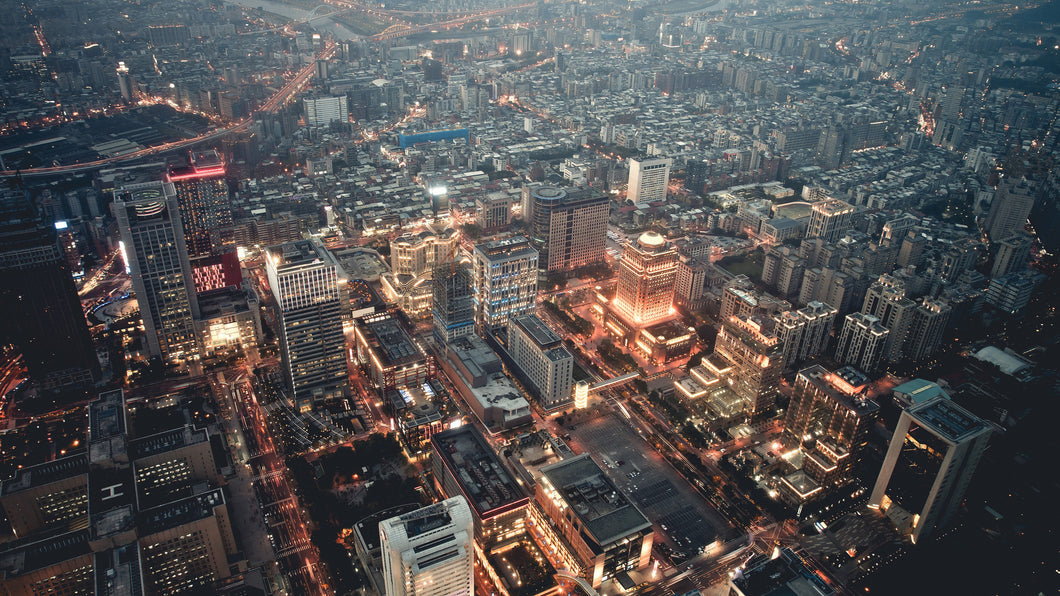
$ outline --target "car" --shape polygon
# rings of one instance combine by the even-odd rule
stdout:
[[[568,426],[567,429],[571,431],[575,431],[576,429],[576,427],[574,426]]]

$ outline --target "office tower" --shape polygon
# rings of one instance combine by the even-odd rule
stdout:
[[[403,515],[385,520],[379,524],[385,596],[474,596],[474,563],[475,557],[473,520],[467,500],[462,496],[457,496]]]
[[[524,212],[524,220],[529,222],[531,241],[539,253],[539,268],[549,271],[568,271],[592,263],[601,262],[604,258],[610,201],[607,195],[593,189],[581,190],[564,189],[552,186],[536,186],[529,190],[530,213],[529,220]]]
[[[172,182],[150,182],[122,187],[116,191],[112,209],[118,224],[124,257],[130,270],[145,329],[148,352],[170,363],[178,364],[199,358],[194,319],[198,317],[198,305],[195,299],[192,271],[186,250],[176,192]]]
[[[572,399],[572,389],[573,357],[563,345],[562,339],[533,313],[512,318],[509,327],[508,350],[517,365],[530,380],[542,407],[547,410],[551,410],[569,405]]]
[[[431,438],[432,449],[431,460],[434,477],[446,497],[464,497],[471,508],[476,541],[488,553],[494,545],[506,543],[524,534],[529,498],[476,426],[466,424],[460,427],[434,434]]]
[[[998,183],[997,190],[984,224],[984,228],[992,242],[1000,241],[1023,229],[1036,200],[1038,191],[1035,184],[1025,178],[1003,177]]]
[[[1021,231],[1012,234],[1000,242],[990,274],[990,278],[997,278],[1012,272],[1019,271],[1027,267],[1033,240],[1030,234]]]
[[[829,242],[834,242],[840,238],[843,231],[850,227],[854,207],[846,202],[836,199],[829,199],[812,204],[810,221],[807,232],[806,238],[822,238]]]
[[[348,123],[349,119],[348,105],[346,96],[305,98],[304,102],[306,125],[312,127],[327,127],[333,122]]]
[[[649,231],[641,235],[635,243],[626,243],[619,270],[615,304],[618,311],[628,322],[638,326],[645,326],[659,321],[673,314],[673,301],[678,261],[677,251],[658,233]]]
[[[772,320],[755,317],[734,317],[724,320],[716,338],[713,356],[720,358],[725,367],[732,369],[728,375],[731,382],[731,390],[744,401],[746,413],[754,417],[764,414],[773,407],[784,365],[782,347],[780,341],[771,328]]]
[[[880,509],[915,542],[930,538],[947,525],[958,508],[991,435],[992,429],[990,425],[953,402],[943,393],[916,404],[903,411],[894,432],[882,467],[870,497],[869,506]]]
[[[14,536],[20,540],[41,529],[54,530],[61,528],[70,530],[83,525],[87,519],[87,485],[88,457],[83,453],[64,457],[45,463],[20,467],[12,477],[0,483],[0,501]]]
[[[225,179],[225,165],[215,150],[190,154],[189,166],[175,167],[169,171],[167,179],[175,189],[179,207],[187,251],[190,257],[219,254],[227,250],[234,250],[233,237],[233,224],[227,183]]]
[[[901,359],[908,335],[909,327],[912,321],[916,303],[907,297],[905,283],[899,279],[885,273],[867,289],[861,312],[876,317],[881,325],[889,331],[883,358],[894,363]]]
[[[454,263],[450,265],[443,265],[435,272],[433,282],[433,327],[435,340],[444,347],[455,338],[474,333],[474,302],[473,291],[474,277],[469,266],[464,263]]]
[[[833,324],[838,313],[837,309],[827,304],[815,301],[796,311],[787,311],[775,316],[776,324],[774,329],[783,347],[783,360],[785,368],[823,353],[827,349]]]
[[[511,218],[512,198],[507,192],[492,192],[487,194],[476,197],[476,222],[484,234],[491,234],[507,229],[510,224]]]
[[[588,454],[583,453],[542,467],[535,489],[535,499],[547,522],[538,524],[538,529],[551,543],[567,545],[571,549],[570,556],[581,568],[580,574],[594,587],[599,587],[602,582],[626,571],[648,568],[653,540],[652,525],[638,508],[623,495]]]
[[[669,178],[673,160],[669,158],[630,158],[629,163],[629,173],[627,189],[627,198],[635,203],[665,200],[667,195]]]
[[[702,307],[705,301],[706,285],[708,276],[710,272],[710,264],[708,259],[680,256],[675,279],[674,304],[692,310],[696,310]]]
[[[881,325],[877,317],[861,313],[854,313],[846,316],[838,341],[836,351],[836,359],[845,364],[851,364],[869,373],[873,373],[878,370],[885,359],[887,341],[890,331]]]
[[[317,240],[302,240],[271,247],[266,250],[266,273],[277,305],[281,354],[286,383],[296,406],[301,410],[309,409],[318,402],[345,397],[348,392],[348,376],[342,318],[343,311],[349,307],[344,303],[341,285],[346,282],[341,276],[339,265],[330,252]]]
[[[124,61],[119,61],[116,71],[119,86],[119,90],[122,100],[126,102],[131,102],[133,99],[133,87],[129,69]]]
[[[857,461],[878,415],[879,406],[860,392],[869,381],[865,375],[849,367],[831,372],[818,364],[800,371],[796,377],[784,424],[785,441],[791,445],[801,445],[806,454],[803,469],[819,483],[840,481],[846,477]]]
[[[30,376],[41,388],[51,390],[89,385],[100,378],[100,368],[78,296],[63,252],[57,240],[55,227],[43,222],[27,196],[21,191],[10,189],[0,191],[0,301],[5,313],[0,328],[0,339],[5,343],[14,344],[21,353]]]
[[[538,275],[538,253],[524,235],[510,238],[483,242],[475,245],[473,254],[475,287],[475,310],[476,326],[480,329],[487,330],[506,326],[510,317],[535,312]]]
[[[904,350],[904,356],[914,362],[922,360],[932,355],[940,346],[952,312],[952,307],[943,299],[924,299],[913,311]]]

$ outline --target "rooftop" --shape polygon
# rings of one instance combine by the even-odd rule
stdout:
[[[379,315],[371,315],[357,320],[359,331],[380,361],[383,367],[396,366],[419,360],[425,357],[401,321],[390,313],[384,313]]]
[[[0,578],[12,578],[46,568],[58,563],[91,554],[88,532],[81,530],[47,538],[4,551],[0,556]]]
[[[950,400],[942,396],[911,407],[908,411],[917,423],[937,434],[944,439],[955,443],[983,432],[988,432],[992,429],[987,423]]]
[[[794,552],[786,548],[780,549],[775,558],[756,560],[752,559],[744,570],[737,570],[732,582],[742,596],[825,596],[835,593],[824,581],[808,568]]]
[[[131,459],[137,459],[175,450],[185,446],[202,443],[210,441],[206,429],[199,429],[189,426],[179,428],[166,431],[131,441],[129,445]]]
[[[373,551],[380,548],[380,537],[378,527],[382,521],[414,511],[420,508],[420,505],[416,503],[407,503],[378,512],[367,517],[359,521],[355,524],[355,529],[360,535],[368,551]]]
[[[221,489],[214,489],[204,493],[143,511],[139,515],[140,521],[139,525],[141,536],[147,536],[212,516],[214,512],[214,508],[226,504]]]
[[[501,464],[496,454],[479,432],[471,424],[436,434],[432,437],[434,451],[460,486],[462,492],[481,519],[527,504],[528,499],[505,468]]]
[[[143,594],[143,589],[138,546],[135,542],[130,544],[101,552],[95,554],[96,584],[95,595],[100,596],[139,596]]]
[[[914,379],[898,386],[893,389],[893,393],[897,395],[910,404],[921,403],[925,402],[935,397],[940,396],[948,398],[948,394],[936,383],[921,379]]]
[[[86,453],[80,453],[37,465],[29,466],[18,469],[13,477],[0,483],[0,494],[7,495],[38,486],[42,486],[87,473],[88,469],[88,461]]]
[[[652,525],[645,517],[611,482],[587,453],[542,468],[541,473],[578,517],[589,534],[601,547],[635,533],[650,529]]]
[[[299,240],[274,246],[267,249],[270,256],[275,258],[278,262],[276,264],[277,268],[290,267],[318,263],[334,264],[334,260],[331,254],[319,243],[311,240]]]
[[[519,326],[535,343],[540,348],[547,348],[552,346],[561,342],[561,338],[550,328],[535,314],[528,314],[512,318],[512,322]]]

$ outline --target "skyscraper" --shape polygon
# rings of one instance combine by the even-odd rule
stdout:
[[[0,302],[5,314],[0,325],[0,336],[4,343],[13,343],[21,353],[31,378],[43,388],[51,389],[90,384],[100,377],[100,368],[80,303],[63,253],[57,241],[55,227],[43,222],[27,196],[19,190],[4,190],[0,196]]]
[[[327,127],[333,122],[349,123],[349,115],[347,96],[309,98],[303,99],[305,112],[306,124],[311,127]]]
[[[190,154],[189,166],[172,168],[166,179],[173,184],[178,201],[187,251],[190,257],[219,254],[227,248],[234,249],[232,216],[227,184],[225,180],[225,165],[215,150]]]
[[[807,232],[806,238],[822,238],[829,242],[837,241],[844,230],[849,226],[854,209],[852,205],[837,199],[828,199],[813,204],[809,226]]]
[[[620,266],[615,304],[618,311],[630,324],[645,326],[659,321],[672,314],[674,291],[677,273],[678,257],[676,250],[658,233],[649,231],[641,235],[635,244],[626,243]]]
[[[866,372],[873,373],[877,371],[884,360],[889,330],[881,325],[877,317],[862,313],[854,313],[846,316],[838,341],[836,351],[836,360],[846,364],[851,364]]]
[[[930,538],[950,521],[959,506],[993,431],[990,425],[959,406],[942,394],[913,405],[901,414],[869,501],[869,506],[880,509],[915,542]]]
[[[126,186],[117,190],[112,208],[120,231],[123,254],[127,260],[145,328],[148,351],[153,356],[161,357],[170,363],[180,364],[198,357],[194,320],[199,313],[194,291],[192,271],[186,250],[177,197],[173,183],[159,181]]]
[[[889,331],[886,341],[883,358],[893,362],[901,360],[916,305],[914,301],[906,297],[906,290],[904,282],[888,274],[883,274],[867,290],[861,312],[876,317],[881,325]]]
[[[669,158],[630,158],[629,163],[629,173],[627,189],[627,198],[635,203],[645,201],[663,200],[667,197],[668,184],[673,160]]]
[[[464,263],[454,263],[440,266],[433,279],[433,325],[435,339],[443,346],[456,338],[474,333],[474,317],[475,309],[473,292],[474,278],[469,266]]]
[[[913,361],[919,361],[932,355],[941,344],[952,310],[950,306],[945,300],[937,299],[924,299],[913,311],[904,349],[904,356]]]
[[[733,316],[723,322],[716,338],[713,356],[721,358],[725,366],[731,369],[729,376],[732,391],[745,402],[747,414],[758,417],[774,405],[784,365],[780,340],[771,329],[771,320],[754,317],[745,318]]]
[[[540,186],[529,189],[530,213],[530,232],[533,245],[539,252],[539,268],[549,271],[568,271],[604,259],[610,200],[607,195],[593,189],[583,190],[572,190],[549,186]]]
[[[473,254],[475,289],[475,318],[477,328],[486,330],[499,327],[506,327],[511,317],[534,312],[536,304],[538,273],[538,253],[524,235],[505,239],[483,242],[475,245]]]
[[[798,310],[785,312],[774,316],[776,322],[775,331],[783,346],[783,366],[787,367],[822,353],[827,349],[833,324],[838,311],[833,307],[825,303],[813,301]]]
[[[266,272],[278,309],[281,356],[287,384],[296,406],[305,411],[321,401],[343,398],[348,392],[348,376],[342,315],[345,305],[340,284],[344,283],[337,260],[317,241],[301,240],[267,248],[266,254]]]
[[[468,503],[463,496],[457,496],[403,515],[382,521],[379,526],[385,596],[474,596],[474,561],[475,557],[473,520]]]
[[[1026,178],[1004,177],[999,181],[996,193],[984,224],[985,229],[991,241],[999,241],[1008,237],[1013,233],[1022,230],[1035,203],[1037,196],[1037,186]]]

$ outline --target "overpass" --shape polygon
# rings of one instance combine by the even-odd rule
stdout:
[[[590,393],[607,388],[624,384],[627,382],[640,376],[640,372],[630,372],[613,378],[604,380],[591,384],[589,388]]]
[[[600,596],[598,593],[587,580],[566,570],[557,570],[555,576],[559,578],[569,579],[577,583],[584,593],[588,596]]]

